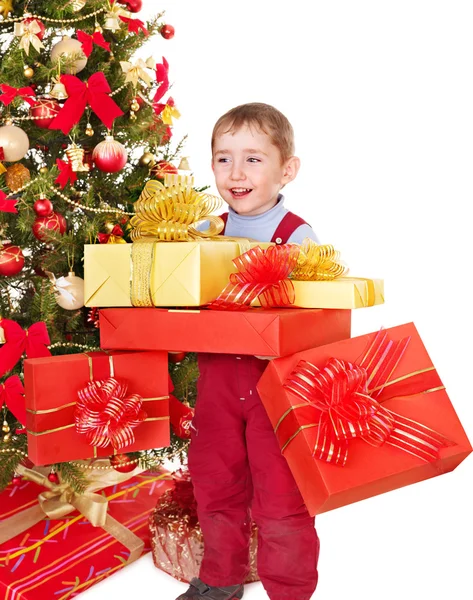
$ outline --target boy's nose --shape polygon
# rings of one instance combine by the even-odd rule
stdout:
[[[245,175],[243,170],[239,165],[235,164],[234,164],[231,171],[230,175],[231,179],[236,180],[240,180],[245,179]]]

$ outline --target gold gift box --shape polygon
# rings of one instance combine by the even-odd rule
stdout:
[[[187,307],[204,305],[216,299],[228,283],[230,274],[235,271],[232,260],[252,247],[258,245],[266,247],[271,244],[255,243],[242,238],[241,242],[229,241],[155,242],[154,257],[150,271],[150,289],[152,300],[155,306]],[[84,246],[85,305],[89,307],[128,307],[133,306],[131,298],[131,283],[133,274],[132,253],[132,244],[94,244]]]
[[[341,277],[330,281],[293,281],[295,292],[295,300],[294,307],[305,308],[342,309],[354,309],[384,304],[384,281],[380,279],[370,279],[350,277]]]

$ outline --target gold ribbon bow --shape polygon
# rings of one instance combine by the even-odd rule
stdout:
[[[27,55],[29,55],[30,43],[38,52],[45,47],[37,35],[41,30],[41,29],[36,20],[32,20],[27,23],[23,22],[16,22],[14,26],[14,35],[21,38],[19,46],[24,50]]]
[[[165,185],[155,180],[150,180],[146,184],[139,198],[134,205],[135,213],[130,222],[132,229],[130,238],[134,241],[188,241],[211,238],[218,236],[224,227],[223,219],[210,214],[222,206],[222,200],[218,197],[194,190],[191,186],[185,184]],[[198,224],[206,221],[209,223],[209,227],[201,232],[196,228]]]
[[[166,104],[161,114],[161,117],[164,124],[169,125],[173,125],[173,118],[178,119],[181,115],[177,108],[173,105]]]
[[[111,5],[106,14],[106,19],[104,27],[109,30],[114,31],[112,32],[119,30],[121,25],[119,17],[132,18],[132,13],[120,7],[116,2]]]
[[[98,469],[91,469],[88,473],[88,483],[86,491],[81,494],[74,491],[69,484],[64,482],[56,484],[49,481],[42,468],[29,469],[20,464],[15,471],[24,478],[49,489],[39,494],[37,504],[3,521],[0,525],[0,544],[25,531],[40,521],[46,516],[51,519],[60,519],[77,509],[95,527],[100,527],[114,537],[130,551],[128,562],[132,562],[141,556],[145,543],[118,521],[107,514],[108,506],[108,500],[101,495],[94,492],[127,480],[141,471],[136,469],[131,473],[122,474],[116,471],[102,468],[110,461],[106,460],[99,460],[94,463]]]
[[[291,279],[302,281],[326,281],[335,279],[347,273],[349,268],[340,261],[340,253],[334,249],[333,245],[320,245],[306,237],[301,244],[299,257],[297,265],[290,275]]]
[[[140,78],[148,88],[151,84],[152,78],[148,72],[144,69],[154,69],[156,63],[152,56],[145,61],[140,58],[134,63],[127,61],[120,61],[122,71],[126,74],[125,83],[131,82],[136,87]]]

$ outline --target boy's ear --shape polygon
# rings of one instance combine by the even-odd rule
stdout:
[[[295,156],[291,156],[286,162],[284,166],[283,172],[282,185],[284,185],[295,179],[297,175],[300,168],[300,159]]]

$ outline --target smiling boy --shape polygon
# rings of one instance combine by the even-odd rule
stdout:
[[[192,580],[189,588],[178,600],[224,600],[243,597],[243,585],[249,569],[249,548],[251,519],[258,525],[258,573],[270,600],[309,600],[316,588],[319,545],[313,519],[308,513],[285,459],[282,455],[272,427],[256,389],[256,385],[267,363],[253,356],[216,354],[198,354],[200,372],[189,456],[189,464],[204,541],[204,556],[199,577]],[[225,234],[278,243],[301,242],[306,236],[318,241],[312,229],[303,219],[286,210],[280,190],[296,177],[301,162],[294,154],[294,137],[292,127],[286,117],[272,106],[252,102],[230,110],[217,121],[212,136],[212,166],[219,193],[229,206],[229,212],[222,216],[226,223]]]

